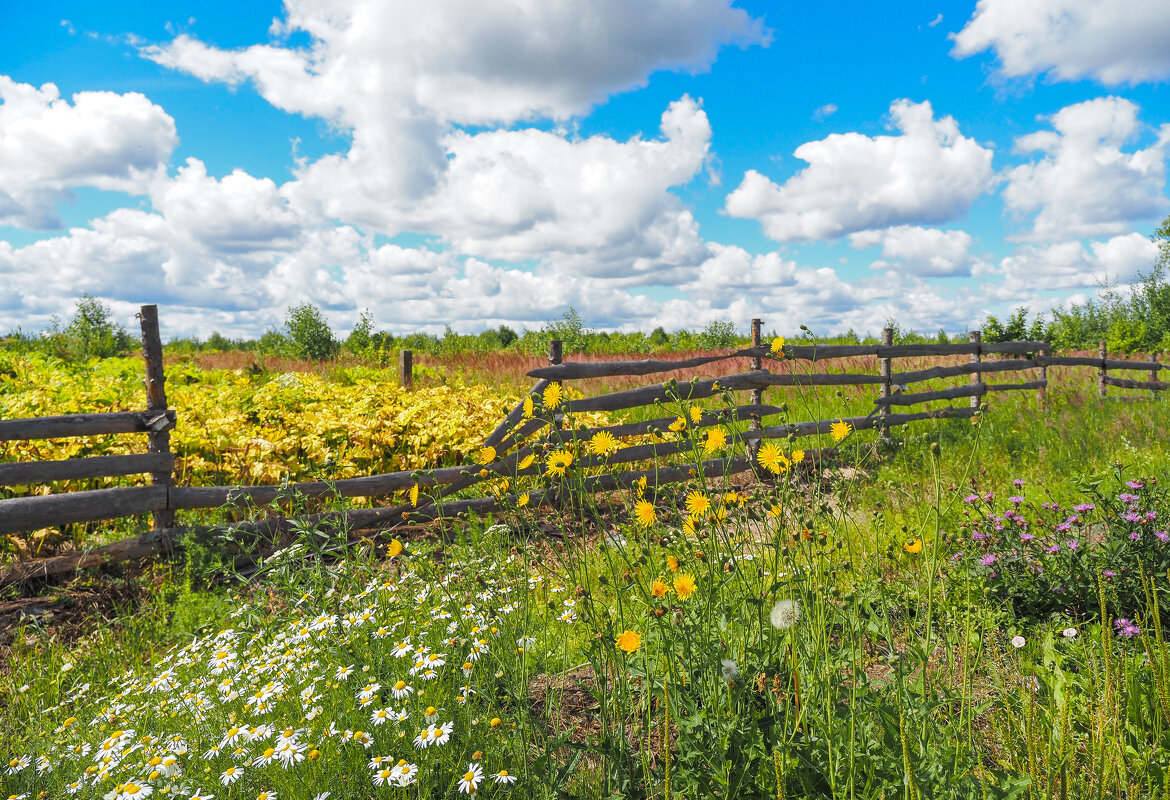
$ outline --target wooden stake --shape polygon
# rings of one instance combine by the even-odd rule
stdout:
[[[141,305],[139,317],[141,326],[148,412],[163,414],[168,410],[165,389],[165,377],[157,305]],[[148,434],[148,452],[171,456],[169,445],[169,426],[161,426],[160,430],[151,430]],[[152,512],[152,526],[154,530],[173,527],[175,512],[168,507]],[[152,485],[164,487],[164,492],[168,492],[173,483],[173,469],[150,472]]]
[[[976,347],[975,351],[970,355],[970,363],[978,365],[981,361],[981,331],[976,330],[969,333],[969,342]],[[982,383],[981,372],[977,369],[971,376],[969,381],[971,385],[976,385]],[[970,407],[976,409],[979,407],[981,399],[979,395],[971,396],[970,403]]]
[[[561,365],[563,358],[563,344],[562,340],[556,339],[549,340],[548,351],[548,361],[550,366]],[[562,404],[554,411],[553,424],[553,429],[558,431],[562,429],[563,425],[563,399]]]
[[[751,348],[761,348],[761,334],[762,320],[754,317],[751,321]],[[750,401],[752,405],[763,405],[763,390],[758,388],[750,390]],[[758,440],[748,445],[749,458],[754,465],[760,444]],[[753,356],[750,361],[750,370],[754,372],[762,369],[762,359],[758,356]],[[761,421],[757,415],[752,415],[749,424],[750,430],[757,431],[761,430]]]
[[[400,376],[400,385],[405,389],[409,390],[413,389],[413,355],[412,351],[408,349],[400,350],[399,366]]]
[[[1039,374],[1037,379],[1044,384],[1037,389],[1038,407],[1040,411],[1044,411],[1046,407],[1047,366],[1042,362],[1038,369]],[[1050,351],[1049,345],[1046,341],[1039,351],[1041,358],[1048,356]]]
[[[1150,381],[1154,382],[1158,380],[1158,369],[1150,369]],[[1153,352],[1150,357],[1150,360],[1155,363],[1159,362],[1159,353]],[[1152,399],[1158,399],[1158,391],[1154,388],[1150,389]]]
[[[880,389],[880,399],[885,400],[890,397],[891,389],[892,359],[883,356],[879,361],[879,377],[883,379]],[[889,428],[886,424],[886,418],[889,413],[888,404],[883,404],[879,410],[880,424],[880,436],[884,440],[889,438]],[[885,327],[882,333],[882,345],[888,347],[893,345],[893,331],[892,327]]]
[[[1105,341],[1099,341],[1098,352],[1100,363],[1098,374],[1098,392],[1100,398],[1106,398],[1107,356],[1107,347]]]

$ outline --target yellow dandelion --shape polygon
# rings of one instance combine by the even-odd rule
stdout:
[[[571,464],[573,460],[572,454],[566,450],[561,449],[554,452],[549,456],[546,465],[546,475],[554,477],[563,477],[567,469]]]
[[[767,442],[760,449],[757,454],[757,459],[759,463],[763,468],[772,473],[778,475],[787,470],[789,462],[780,449],[773,442]]]
[[[560,383],[552,383],[546,387],[543,393],[543,403],[545,407],[550,410],[554,410],[560,406],[562,398],[562,389]]]
[[[712,454],[724,448],[726,445],[727,438],[725,430],[721,427],[716,427],[707,431],[706,438],[704,442],[704,451],[708,454]]]
[[[689,413],[691,420],[694,424],[698,424],[702,417],[703,411],[701,407],[697,406],[693,406],[689,409]]]
[[[907,553],[916,554],[922,551],[923,543],[921,539],[914,539],[903,544],[903,548]]]
[[[526,395],[523,401],[523,419],[530,419],[534,413],[534,403],[532,395]]]
[[[630,630],[626,630],[616,637],[615,643],[617,648],[628,654],[632,654],[638,650],[641,644],[641,637],[637,632]]]
[[[671,431],[678,433],[684,431],[687,426],[687,421],[685,417],[680,415],[668,426]]]
[[[802,462],[805,457],[805,450],[794,450],[791,455],[791,460],[793,464],[798,464]]]
[[[604,456],[615,450],[619,447],[619,442],[613,434],[608,431],[599,431],[590,440],[588,446],[590,452],[596,455]]]
[[[694,536],[699,525],[699,521],[695,517],[689,516],[684,520],[682,527],[683,532],[688,536]]]
[[[410,504],[413,506],[417,506],[419,497],[419,484],[414,484],[410,490],[409,495]]]
[[[711,519],[714,523],[719,524],[726,522],[727,516],[727,511],[726,506],[720,505],[711,512]]]
[[[535,459],[535,454],[530,453],[520,460],[517,466],[518,470],[522,470],[526,469],[532,465]]]
[[[652,525],[656,522],[656,510],[653,504],[645,500],[641,500],[636,503],[634,510],[634,515],[638,523],[644,527],[648,527]]]
[[[643,475],[634,482],[637,497],[640,499],[644,497],[645,490],[647,485],[647,476]]]
[[[670,589],[669,585],[659,578],[657,578],[651,583],[650,594],[656,598],[663,598],[669,593]]]
[[[783,355],[783,350],[785,343],[785,338],[779,335],[772,340],[770,349],[772,354],[776,356],[780,356]]]
[[[395,538],[388,544],[386,552],[387,557],[392,558],[400,555],[403,551],[403,545],[401,541]]]
[[[490,464],[496,460],[496,448],[492,446],[487,446],[482,448],[481,448],[478,459],[478,463],[482,465]]]
[[[768,515],[773,518],[779,518],[782,514],[782,506],[778,504],[772,504],[768,510]]]
[[[710,500],[705,493],[700,492],[696,490],[688,494],[685,501],[685,506],[689,515],[693,517],[702,517],[707,513],[711,506]]]
[[[849,423],[841,419],[831,425],[830,433],[834,441],[839,443],[849,436],[853,429]]]
[[[524,507],[528,504],[530,500],[530,496],[528,492],[526,492],[519,495],[517,499],[517,507],[520,508]]]
[[[680,563],[678,558],[672,555],[666,557],[666,562],[668,567],[672,573],[677,573],[680,567]]]
[[[689,573],[684,572],[676,576],[673,581],[673,587],[676,594],[680,600],[686,600],[695,592],[696,584],[694,576]]]

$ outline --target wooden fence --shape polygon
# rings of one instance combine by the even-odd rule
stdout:
[[[975,331],[967,344],[892,344],[892,330],[884,330],[881,345],[786,345],[782,359],[803,362],[808,371],[773,372],[763,367],[777,356],[760,339],[760,320],[752,321],[752,346],[734,352],[688,359],[562,363],[560,341],[550,342],[549,365],[527,373],[537,380],[527,394],[539,412],[528,416],[523,399],[482,443],[498,455],[491,463],[278,486],[185,487],[172,485],[167,434],[176,414],[165,408],[156,307],[142,307],[144,353],[147,365],[148,408],[146,412],[0,421],[0,439],[25,439],[113,432],[150,432],[150,452],[140,456],[117,456],[32,464],[0,465],[0,484],[40,482],[69,478],[151,472],[152,485],[0,500],[0,532],[29,531],[52,524],[98,520],[148,512],[155,514],[153,531],[85,553],[19,563],[0,574],[0,584],[160,552],[185,532],[210,530],[206,527],[170,528],[176,510],[214,508],[241,501],[264,505],[291,491],[303,496],[379,497],[420,486],[420,503],[326,513],[299,518],[305,523],[359,530],[474,511],[482,513],[516,506],[516,494],[451,501],[450,496],[491,478],[541,476],[548,446],[579,447],[604,430],[620,441],[670,431],[676,416],[583,429],[561,429],[564,413],[627,410],[675,400],[697,401],[725,393],[749,392],[749,402],[716,412],[707,411],[687,425],[699,429],[734,421],[749,423],[734,438],[739,451],[701,462],[705,476],[732,474],[753,468],[755,451],[763,440],[826,434],[837,419],[766,425],[765,421],[785,409],[764,402],[764,392],[774,387],[874,386],[878,395],[867,415],[843,418],[854,430],[877,429],[883,432],[920,420],[972,417],[990,392],[1035,391],[1043,405],[1050,366],[1088,366],[1099,368],[1099,393],[1104,398],[1107,387],[1148,390],[1155,396],[1170,384],[1156,379],[1161,363],[1108,359],[1103,343],[1096,358],[1051,356],[1047,341],[983,342]],[[692,451],[688,441],[637,441],[605,454],[577,455],[574,469],[656,462],[653,470],[610,471],[584,479],[589,492],[628,488],[645,479],[648,489],[693,478],[688,468],[669,461]],[[539,413],[541,397],[550,384],[614,376],[652,376],[737,358],[749,358],[750,371],[701,380],[677,381],[568,400],[550,413]],[[274,538],[289,528],[290,519],[275,517],[227,526],[237,536]],[[812,372],[816,364],[860,356],[877,356],[878,374]],[[896,359],[967,355],[966,363],[894,372]],[[913,383],[968,376],[967,384],[939,390],[911,391]],[[558,500],[557,482],[546,479],[544,488],[528,494],[532,506]],[[1030,381],[988,383],[984,377],[1034,370]],[[895,413],[895,409],[963,398],[965,405]],[[1148,370],[1151,380],[1138,381],[1109,377],[1108,370]],[[810,464],[833,454],[834,447],[807,452]],[[533,464],[518,468],[530,456],[536,456]]]

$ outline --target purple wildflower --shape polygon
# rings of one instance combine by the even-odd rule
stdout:
[[[1132,638],[1140,633],[1140,629],[1137,625],[1127,618],[1114,619],[1114,626],[1117,630],[1118,634],[1126,638]]]
[[[1157,512],[1152,510],[1147,512],[1144,516],[1144,522],[1154,522],[1157,518]]]
[[[973,503],[979,500],[979,496],[976,494],[970,494],[962,498],[962,502],[967,503]]]
[[[1012,480],[1012,484],[1018,488],[1025,486],[1025,480],[1018,478]]]
[[[987,503],[991,503],[995,497],[995,493],[989,492],[984,495],[983,500]]]
[[[1045,550],[1049,554],[1055,554],[1059,552],[1060,548],[1059,544],[1054,543]]]
[[[1025,498],[1022,496],[1010,496],[1009,501],[1017,505],[1021,504]]]
[[[1170,542],[1170,535],[1165,531],[1155,531],[1154,535],[1162,542],[1165,543]]]
[[[990,566],[996,562],[997,558],[996,554],[989,553],[982,556],[979,560],[980,564],[984,566]]]
[[[1070,539],[1067,543],[1069,550],[1074,551],[1079,547],[1079,541],[1076,539]]]
[[[1106,570],[1102,573],[1105,578],[1111,578],[1115,576],[1116,572],[1110,570]]]
[[[1133,532],[1130,536],[1131,541],[1140,541],[1141,537],[1141,532]]]
[[[987,534],[977,530],[973,532],[972,537],[973,540],[980,541],[986,538]]]
[[[1088,503],[1082,503],[1082,504],[1075,505],[1073,509],[1075,512],[1083,514],[1089,511],[1095,510],[1095,505]]]
[[[1127,487],[1134,490],[1139,490],[1143,488],[1145,484],[1141,481],[1127,481],[1126,484]]]
[[[1036,538],[1033,534],[1024,532],[1020,534],[1020,539],[1024,542],[1028,542],[1033,540]]]
[[[1066,522],[1059,524],[1055,527],[1055,531],[1061,533],[1066,533],[1071,529],[1071,525]]]
[[[1139,496],[1127,493],[1121,493],[1119,496],[1119,500],[1125,503],[1133,503],[1139,500]]]
[[[1144,515],[1133,512],[1128,512],[1123,515],[1123,519],[1127,522],[1135,524],[1139,524],[1144,521]]]

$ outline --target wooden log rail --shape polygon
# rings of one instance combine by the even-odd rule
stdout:
[[[970,417],[979,411],[981,399],[990,392],[1045,390],[1047,366],[1092,366],[1102,371],[1101,386],[1158,391],[1170,386],[1152,377],[1165,366],[1155,361],[1128,361],[1105,358],[1051,356],[1046,342],[982,343],[977,335],[967,344],[894,345],[886,334],[881,345],[786,345],[780,358],[813,362],[861,356],[877,356],[883,369],[876,375],[848,373],[771,372],[762,368],[712,379],[675,381],[563,402],[558,414],[588,411],[616,411],[676,400],[695,401],[730,392],[751,391],[752,401],[686,420],[692,429],[748,421],[747,429],[733,431],[733,445],[747,446],[749,455],[761,440],[827,434],[836,419],[765,426],[761,421],[784,410],[761,400],[765,389],[786,386],[877,386],[880,394],[870,415],[845,418],[854,430],[885,429],[922,420]],[[523,458],[539,455],[541,447],[581,444],[603,430],[620,439],[667,433],[677,416],[591,428],[555,430],[546,445],[536,441],[539,432],[554,422],[548,418],[525,419],[523,399],[483,441],[500,455],[493,463],[273,486],[180,487],[159,481],[155,485],[0,500],[0,533],[135,514],[155,513],[157,522],[179,510],[246,504],[267,505],[294,494],[304,496],[383,497],[418,486],[425,492],[421,508],[401,506],[340,512],[353,525],[374,525],[446,509],[492,509],[491,498],[450,501],[449,496],[492,478],[539,475],[546,467],[541,459],[523,470],[516,469]],[[0,421],[0,440],[41,438],[131,432],[161,435],[175,425],[175,411],[154,407],[145,411]],[[673,361],[658,360],[564,363],[550,355],[550,365],[527,373],[538,380],[526,395],[537,400],[552,381],[666,373],[736,358],[749,358],[753,368],[774,357],[769,346],[761,344],[724,354]],[[139,473],[168,476],[174,463],[169,452],[152,452],[140,455],[96,457],[68,461],[0,465],[0,485]],[[606,455],[580,455],[573,468],[609,467],[697,453],[695,439],[628,444]],[[971,362],[895,373],[891,367],[893,358],[969,355]],[[646,471],[587,476],[588,486],[621,488],[628,475],[673,476],[681,467],[665,465]],[[971,398],[971,407],[949,407],[912,413],[890,413],[890,407]],[[1038,368],[1040,380],[994,384],[984,383],[983,373],[1004,373]],[[924,381],[969,376],[971,384],[931,391],[907,392],[907,386]],[[280,517],[272,521],[236,524],[232,529],[257,535],[280,531]],[[1130,381],[1103,375],[1106,369],[1149,370],[1151,381]],[[141,538],[139,545],[109,552],[141,553],[143,547],[157,548],[167,537]],[[151,405],[165,400],[158,372],[148,384]],[[751,458],[737,456],[715,461],[744,470],[752,466]],[[983,362],[984,354],[1006,354],[1024,357]],[[534,499],[556,491],[556,485],[533,494]],[[753,344],[761,340],[753,319]]]

